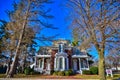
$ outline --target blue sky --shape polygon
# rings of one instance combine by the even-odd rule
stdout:
[[[51,10],[50,15],[51,13],[54,17],[54,18],[50,20],[50,24],[51,22],[54,26],[55,27],[59,28],[57,30],[47,29],[46,29],[41,32],[47,36],[56,35],[54,34],[58,34],[60,35],[56,37],[59,38],[60,38],[72,40],[72,37],[70,31],[72,30],[69,29],[69,25],[71,24],[69,24],[71,20],[69,19],[67,19],[69,14],[68,10],[66,10],[66,8],[62,6],[64,2],[63,0],[54,0],[54,3],[52,4],[47,5],[51,8]],[[8,17],[6,13],[5,14],[5,10],[11,10],[12,8],[12,2],[15,0],[0,0],[0,19],[7,20],[8,20]],[[91,49],[93,50],[89,53],[92,54],[95,56],[97,56],[97,54],[95,53],[97,53],[95,49]]]
[[[43,32],[41,32],[42,34],[40,35],[44,34],[46,36],[53,36],[57,34],[59,35],[55,38],[58,39],[60,39],[58,38],[73,40],[70,38],[72,38],[71,36],[70,29],[68,29],[69,25],[69,22],[71,22],[66,20],[68,13],[66,9],[62,6],[60,5],[63,5],[63,1],[59,0],[53,0],[53,3],[51,4],[46,4],[48,5],[46,6],[52,10],[48,13],[53,16],[55,17],[52,19],[47,20],[51,23],[49,24],[53,24],[53,26],[59,28],[57,29],[53,29],[47,28],[41,31]],[[8,21],[9,19],[6,13],[4,12],[7,10],[11,10],[13,9],[12,5],[14,0],[0,0],[0,19]],[[38,41],[37,43],[42,46],[42,45],[46,46],[47,44],[47,47],[50,43],[49,42],[45,43],[45,44]],[[14,1],[18,1],[20,0],[16,0]]]
[[[69,22],[68,24],[69,21],[66,21],[66,17],[68,16],[65,16],[69,13],[60,5],[62,5],[62,1],[60,0],[52,0],[55,2],[53,3],[48,5],[51,10],[50,15],[51,13],[54,17],[54,18],[50,20],[50,24],[51,22],[55,28],[56,27],[59,29],[55,30],[49,29],[44,29],[46,30],[42,31],[43,35],[45,32],[45,35],[49,36],[57,34],[58,34],[60,35],[56,37],[58,38],[71,39],[70,29],[68,29],[69,25]],[[11,10],[12,8],[12,2],[15,0],[0,0],[0,19],[7,20],[8,20],[8,17],[6,13],[4,12],[7,10]]]
[[[3,0],[0,0],[0,19],[7,20],[8,20],[7,13],[6,15],[5,11],[8,10],[12,9],[12,1],[14,0],[5,0],[7,1]]]

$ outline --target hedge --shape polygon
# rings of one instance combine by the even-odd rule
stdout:
[[[91,74],[98,74],[98,67],[90,67]]]
[[[67,70],[69,71],[55,71],[54,70],[53,75],[64,76],[68,76],[73,75],[73,71],[71,70]]]
[[[71,74],[69,71],[65,71],[65,76],[70,76]]]
[[[24,69],[24,73],[25,75],[29,75],[40,74],[40,72],[38,72],[34,71],[33,67],[32,69],[29,67]]]
[[[65,72],[63,71],[59,71],[58,74],[58,76],[65,76]]]
[[[30,75],[31,71],[31,68],[25,68],[24,72],[26,76],[27,75]]]
[[[91,71],[89,70],[83,70],[83,74],[89,75],[90,73],[91,75]]]
[[[90,67],[90,70],[83,70],[83,74],[98,74],[98,67]]]
[[[56,71],[52,74],[54,75],[58,75],[58,71]]]

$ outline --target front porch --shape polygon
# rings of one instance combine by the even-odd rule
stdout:
[[[41,73],[46,74],[50,74],[51,68],[50,67],[51,55],[37,55],[35,58],[35,65],[34,70]]]
[[[72,68],[75,73],[78,73],[82,74],[82,70],[89,70],[88,56],[84,56],[86,55],[82,56],[74,55],[72,57],[72,66],[73,64]]]
[[[55,57],[53,58],[51,58],[51,55],[37,55],[35,58],[35,65],[34,70],[40,72],[41,73],[50,74],[51,70],[58,71],[65,71],[71,69],[72,69],[74,73],[78,73],[82,74],[82,70],[89,70],[88,56],[83,55],[85,56],[80,56],[76,55],[78,56],[73,55],[71,58],[71,61],[69,57],[68,59],[68,55],[64,53],[56,53]],[[52,65],[53,69],[51,67]]]

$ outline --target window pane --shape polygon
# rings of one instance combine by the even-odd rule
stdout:
[[[59,44],[59,52],[61,52],[61,44]]]
[[[62,66],[63,62],[61,57],[59,60],[60,60],[60,69],[63,69],[63,64]]]
[[[39,63],[41,69],[42,67],[42,60],[40,58]]]

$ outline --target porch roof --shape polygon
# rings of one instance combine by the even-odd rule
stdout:
[[[36,57],[51,57],[51,55],[36,55]]]
[[[88,58],[90,56],[86,55],[72,55],[72,58]]]

